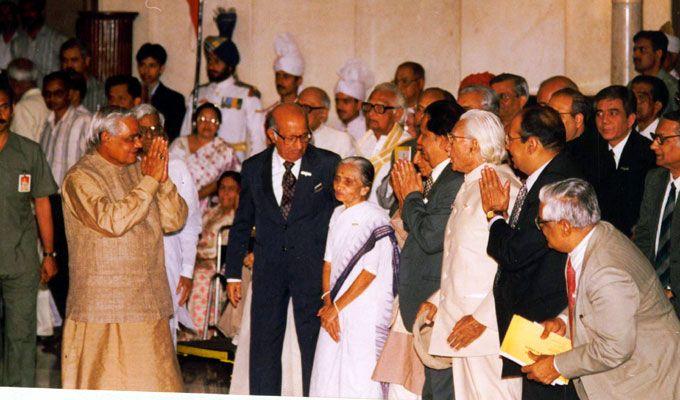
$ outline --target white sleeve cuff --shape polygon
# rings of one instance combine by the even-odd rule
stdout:
[[[489,222],[488,225],[489,229],[493,224],[495,222],[500,219],[504,219],[503,216],[499,215],[495,215]]]
[[[227,283],[239,283],[243,281],[240,279],[232,278],[228,278],[227,281]]]
[[[185,264],[181,266],[180,275],[183,277],[190,278],[188,279],[193,279],[193,275],[194,265],[189,264]]]

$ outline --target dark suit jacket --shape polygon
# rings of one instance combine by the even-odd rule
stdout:
[[[158,86],[151,99],[151,104],[162,113],[165,118],[165,128],[170,141],[179,136],[180,129],[183,121],[186,110],[185,101],[184,97],[179,93],[166,87],[162,82],[159,82]]]
[[[332,213],[337,204],[333,192],[333,180],[339,156],[334,153],[309,145],[303,157],[288,220],[283,218],[273,192],[271,169],[274,146],[244,161],[242,172],[242,187],[239,204],[229,238],[226,254],[227,277],[240,279],[243,259],[247,250],[252,228],[256,227],[256,237],[254,245],[255,264],[253,270],[253,280],[267,281],[274,285],[281,285],[287,280],[282,278],[287,275],[292,295],[320,296],[323,259],[329,221]]]
[[[655,157],[650,148],[651,141],[633,130],[630,135],[621,155],[618,168],[614,169],[614,165],[610,157],[602,158],[600,184],[597,189],[598,199],[603,219],[609,222],[626,235],[630,237],[634,226],[637,222],[644,189],[645,178],[648,171],[655,166]]]
[[[561,152],[547,165],[527,194],[519,216],[517,225],[514,230],[502,219],[495,221],[490,228],[487,253],[499,263],[500,274],[494,289],[499,335],[502,342],[513,314],[518,314],[532,321],[540,321],[557,316],[567,305],[564,271],[566,255],[549,249],[545,237],[536,227],[534,221],[538,214],[539,204],[539,191],[545,185],[573,177],[583,178],[579,168],[565,152]],[[519,365],[503,358],[503,376],[521,374]]]
[[[655,248],[660,217],[665,205],[663,201],[671,173],[665,168],[657,168],[649,171],[646,178],[644,192],[640,208],[639,219],[635,229],[634,242],[650,261],[653,266],[655,265]],[[671,251],[670,256],[671,288],[676,296],[680,295],[680,209],[674,210],[671,225]],[[671,300],[677,313],[680,317],[680,302],[676,297]],[[676,195],[680,188],[676,188]]]
[[[577,138],[566,143],[565,151],[570,155],[572,159],[582,170],[585,179],[594,187],[597,193],[600,184],[599,179],[602,174],[600,170],[603,164],[603,159],[610,156],[608,152],[608,144],[601,136],[594,127],[591,129],[587,129]]]
[[[415,321],[416,314],[420,304],[429,298],[440,286],[441,268],[444,236],[447,223],[451,210],[451,206],[464,180],[463,174],[453,171],[449,163],[434,183],[428,197],[428,202],[424,204],[422,194],[418,192],[411,193],[405,198],[402,214],[404,227],[408,232],[408,236],[404,244],[401,254],[399,284],[399,304],[402,318],[406,328],[410,331]]]

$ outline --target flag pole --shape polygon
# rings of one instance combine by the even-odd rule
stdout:
[[[193,94],[192,99],[192,103],[191,116],[193,116],[196,110],[198,103],[198,93],[200,81],[201,62],[202,56],[202,51],[203,31],[202,24],[203,14],[204,0],[199,0],[198,16],[197,21],[197,47],[195,76]]]

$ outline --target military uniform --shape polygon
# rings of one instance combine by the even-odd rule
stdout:
[[[47,197],[57,192],[58,188],[52,176],[50,168],[40,147],[37,143],[10,132],[6,144],[0,151],[0,238],[0,290],[5,310],[2,356],[0,363],[0,386],[19,386],[30,387],[35,385],[36,335],[36,301],[40,275],[40,265],[37,246],[37,231],[36,220],[31,207],[31,199]]]
[[[238,81],[233,76],[221,82],[215,82],[199,87],[198,94],[198,105],[209,101],[221,109],[222,117],[222,122],[217,134],[226,141],[235,151],[238,158],[242,162],[247,158],[265,149],[266,141],[264,130],[264,114],[257,111],[262,109],[262,104],[252,87]],[[186,112],[180,133],[183,136],[191,134],[193,129],[191,112]],[[186,109],[190,110],[193,100],[193,96],[189,96]]]

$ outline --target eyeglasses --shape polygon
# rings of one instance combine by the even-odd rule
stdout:
[[[409,85],[414,82],[418,81],[421,78],[412,79],[408,79],[405,78],[401,79],[396,79],[392,82],[396,85],[399,86],[405,86]]]
[[[512,142],[514,140],[518,140],[523,138],[521,136],[515,137],[513,137],[508,134],[505,135],[506,141],[507,142]]]
[[[312,136],[310,132],[308,132],[305,134],[286,137],[282,136],[278,131],[277,129],[273,129],[274,132],[276,136],[277,136],[282,140],[284,144],[289,145],[293,145],[299,142],[302,143],[308,143],[311,139]]]
[[[207,117],[203,116],[202,116],[197,119],[198,122],[207,123],[209,123],[213,125],[219,125],[220,123],[218,119],[214,118],[208,119]]]
[[[57,97],[62,97],[66,95],[66,90],[62,89],[58,89],[53,91],[43,90],[42,94],[44,98]]]
[[[139,132],[142,136],[147,137],[153,137],[158,136],[164,133],[164,129],[162,125],[157,125],[155,126],[140,126],[139,128]]]
[[[657,133],[651,133],[652,140],[660,145],[662,145],[669,139],[677,137],[680,137],[680,135],[672,135],[664,136]]]
[[[553,222],[555,221],[548,220],[544,220],[537,216],[534,220],[535,225],[539,231],[543,231],[542,230],[543,225],[549,222]]]
[[[380,104],[375,104],[366,102],[362,102],[362,110],[364,114],[368,114],[371,110],[375,110],[376,113],[381,115],[385,113],[387,111],[396,109],[397,107],[392,106],[388,106]]]
[[[472,138],[464,136],[458,136],[451,134],[453,133],[449,133],[448,132],[447,137],[450,140],[448,141],[452,141],[455,139],[459,139],[463,140],[468,139],[472,139]]]
[[[320,110],[328,108],[324,106],[313,106],[296,102],[297,105],[304,109],[305,113],[309,114],[310,113],[313,111]]]
[[[513,94],[503,93],[499,94],[499,99],[504,102],[508,101],[512,98],[514,98],[519,97],[519,96],[515,94]]]

